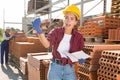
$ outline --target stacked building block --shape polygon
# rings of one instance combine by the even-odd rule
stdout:
[[[120,45],[105,45],[103,44],[99,45],[95,44],[97,45],[93,45],[87,44],[89,45],[85,45],[84,50],[86,53],[90,55],[90,58],[85,60],[87,61],[83,64],[79,64],[78,77],[79,75],[78,80],[97,80],[97,70],[98,70],[100,66],[99,61],[101,57],[102,51],[105,50],[120,50]]]
[[[111,40],[116,41],[120,41],[120,28],[116,29],[110,29],[109,32],[108,39]]]
[[[111,29],[115,29],[120,27],[120,18],[118,17],[113,16],[109,16],[105,15],[106,16],[100,16],[88,19],[84,24],[84,26],[80,26],[78,29],[78,31],[84,35],[85,36],[99,36],[97,37],[101,36],[108,37],[108,30]]]
[[[52,55],[45,52],[41,52],[43,53],[35,53],[37,54],[33,53],[29,53],[28,56],[28,80],[47,80],[47,74],[50,60],[52,57]]]
[[[102,36],[102,27],[96,26],[98,25],[94,23],[90,23],[88,24],[83,27],[79,27],[79,29],[77,30],[81,31],[79,32],[85,36]]]
[[[120,16],[120,0],[112,0],[112,1],[111,14],[115,16]]]
[[[98,76],[98,80],[119,80],[120,79],[119,75],[120,77],[120,49],[118,50],[105,50],[103,51],[101,56],[103,57],[100,58],[99,65],[100,63],[100,67],[97,72]]]
[[[12,53],[13,53],[14,49],[15,42],[27,42],[27,36],[26,38],[25,33],[19,32],[21,33],[15,32],[11,34],[15,35],[15,38],[12,38],[9,43],[9,52]]]
[[[17,37],[13,38],[10,42],[10,47],[9,45],[10,49],[10,53],[13,55],[19,60],[20,57],[26,57],[27,55],[27,53],[34,52],[34,53],[41,52],[45,52],[46,51],[47,53],[47,50],[41,43],[38,38],[32,37]]]
[[[10,42],[9,46],[10,44],[9,48],[10,52],[9,61],[14,63],[15,67],[21,70],[20,65],[21,67],[20,62],[21,64],[20,59],[22,57],[27,57],[27,53],[33,53],[46,52],[49,50],[43,46],[40,42],[38,38],[34,37],[26,37],[18,36],[10,40]],[[24,75],[25,73],[21,71]]]

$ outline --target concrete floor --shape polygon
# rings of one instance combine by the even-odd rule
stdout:
[[[5,64],[1,65],[1,63],[0,64],[0,80],[27,80],[25,78],[15,66],[14,63],[10,62],[7,64]],[[0,62],[1,62],[1,56],[0,57]],[[1,45],[0,48],[1,49]],[[1,52],[1,50],[0,51]],[[1,55],[1,53],[0,54]]]
[[[26,80],[24,79],[23,79],[19,72],[19,70],[13,66],[9,63],[9,64],[6,65],[6,64],[1,65],[0,63],[0,80]]]

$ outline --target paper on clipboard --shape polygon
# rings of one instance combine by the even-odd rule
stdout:
[[[81,51],[83,50],[71,53],[66,53],[66,55],[70,58],[72,62],[77,62],[79,58],[80,60],[81,58],[84,59],[91,57],[83,51]]]

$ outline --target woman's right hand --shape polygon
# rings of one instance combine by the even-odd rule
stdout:
[[[42,33],[42,30],[40,26],[41,22],[41,19],[40,18],[36,18],[32,23],[32,27],[35,28],[35,29],[39,35],[40,34]]]

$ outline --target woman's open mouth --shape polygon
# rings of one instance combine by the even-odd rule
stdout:
[[[69,24],[64,25],[67,27],[68,27],[72,26]]]

